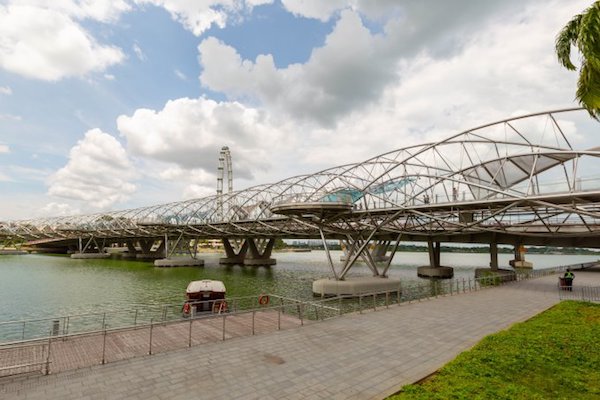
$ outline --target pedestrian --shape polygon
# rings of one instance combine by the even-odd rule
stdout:
[[[571,272],[570,268],[567,268],[566,272],[564,274],[564,279],[566,287],[567,287],[566,290],[571,291],[572,291],[572,284],[575,277],[575,275]]]

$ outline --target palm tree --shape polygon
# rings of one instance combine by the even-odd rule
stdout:
[[[573,71],[578,69],[571,61],[570,54],[572,45],[578,48],[581,55],[581,63],[576,93],[576,97],[580,103],[594,119],[600,119],[600,1],[595,1],[591,6],[570,20],[557,36],[555,45],[559,62],[566,68]]]

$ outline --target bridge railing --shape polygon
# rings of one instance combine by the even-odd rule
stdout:
[[[162,323],[173,321],[179,321],[184,318],[182,311],[184,302],[164,304],[135,304],[130,308],[88,313],[74,314],[53,317],[0,322],[0,345],[11,342],[45,339],[49,336],[56,337],[65,337],[70,335],[102,331],[106,325],[116,329],[130,328],[144,325],[151,322]],[[243,296],[226,298],[228,313],[232,314],[249,311],[268,309],[268,305],[259,304],[259,296]],[[291,307],[289,312],[298,314],[298,304],[308,303],[280,296],[271,294],[266,296],[270,302],[282,307]],[[192,309],[196,307],[212,311],[215,300],[190,302]],[[303,305],[304,309],[310,310],[309,305]],[[207,315],[198,313],[198,317]]]

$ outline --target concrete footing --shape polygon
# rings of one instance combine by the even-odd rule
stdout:
[[[452,267],[442,266],[435,267],[427,266],[422,266],[417,268],[417,274],[419,277],[432,278],[448,279],[453,277],[454,273]]]
[[[528,261],[522,260],[510,260],[509,263],[513,268],[523,268],[532,269],[533,267],[533,263]]]
[[[0,255],[21,255],[30,254],[26,251],[22,250],[0,250]]]
[[[401,280],[378,277],[352,277],[345,280],[321,279],[314,281],[312,286],[312,290],[315,295],[324,296],[349,295],[353,296],[363,294],[381,292],[401,292]]]
[[[110,258],[110,254],[106,253],[74,253],[69,256],[73,259],[103,259]]]
[[[143,253],[139,253],[135,255],[135,258],[142,260],[158,260],[164,258],[164,254],[152,254],[154,253],[147,254]]]
[[[154,261],[154,266],[159,267],[174,267],[195,266],[204,266],[204,260],[200,259],[188,258],[167,258],[165,259],[159,259]]]
[[[270,258],[255,258],[257,259],[249,258],[245,258],[243,262],[244,265],[249,266],[264,266],[275,265],[276,263],[276,259]]]
[[[219,264],[226,265],[243,265],[244,263],[244,258],[242,257],[223,257],[219,259]]]

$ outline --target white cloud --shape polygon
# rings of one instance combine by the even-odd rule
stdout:
[[[77,143],[70,151],[69,160],[66,166],[59,170],[48,179],[49,185],[48,195],[81,201],[97,208],[105,208],[126,200],[135,192],[136,186],[131,182],[136,176],[134,168],[123,147],[114,137],[97,129],[87,131],[84,138]]]
[[[341,0],[329,0],[325,1],[321,0],[282,0],[282,3],[288,11],[296,15],[308,18],[318,19],[322,21],[327,21],[335,12],[348,7],[353,3],[357,3],[355,1]]]
[[[39,216],[45,216],[58,217],[63,216],[76,215],[81,213],[80,209],[70,204],[64,203],[51,202],[39,209]]]
[[[119,63],[124,58],[121,50],[115,47],[100,45],[77,23],[68,15],[52,9],[29,6],[14,5],[0,6],[0,67],[9,71],[26,77],[50,81],[54,81],[71,76],[82,76],[93,71],[102,71],[112,65]]]
[[[146,60],[146,56],[145,54],[139,46],[138,43],[134,43],[133,48],[133,50],[137,57],[140,61],[144,61]]]
[[[11,182],[14,180],[7,175],[1,171],[0,172],[0,182]]]
[[[398,56],[390,51],[386,36],[371,33],[362,23],[358,15],[350,11],[344,11],[333,31],[327,38],[324,46],[313,50],[309,60],[304,64],[294,64],[278,70],[271,55],[260,55],[254,62],[242,59],[234,48],[226,45],[214,38],[205,39],[199,47],[200,59],[203,69],[200,78],[203,85],[213,90],[222,92],[235,99],[255,99],[270,108],[287,114],[299,120],[315,121],[324,125],[332,125],[342,116],[379,98],[385,86],[398,79],[397,72]]]
[[[0,154],[5,154],[10,153],[10,149],[8,145],[0,144]]]
[[[126,0],[11,0],[10,4],[25,6],[25,5],[57,11],[78,19],[91,19],[103,22],[107,22],[116,21],[121,14],[131,10],[131,7]]]
[[[272,3],[273,0],[204,0],[200,1],[196,0],[134,0],[138,4],[151,4],[157,6],[162,7],[169,12],[173,19],[179,22],[196,36],[200,36],[214,25],[220,28],[224,28],[230,18],[240,18],[245,13],[251,12],[252,8],[259,5]]]
[[[0,114],[0,120],[6,120],[21,121],[22,119],[22,117],[17,115],[9,114]]]
[[[507,19],[503,17],[489,20],[485,28],[480,29],[461,45],[460,51],[455,51],[447,57],[436,57],[425,50],[412,57],[402,58],[397,68],[399,79],[386,86],[379,98],[340,118],[335,128],[312,130],[307,140],[313,146],[299,149],[299,154],[305,154],[305,163],[322,165],[322,160],[326,159],[335,164],[356,161],[390,150],[428,141],[437,140],[484,123],[531,112],[572,107],[577,74],[566,71],[558,64],[554,51],[554,37],[567,20],[585,5],[557,1],[542,9],[533,5]]]
[[[118,129],[127,140],[128,149],[135,154],[175,164],[187,170],[200,169],[207,171],[214,171],[219,149],[224,145],[228,145],[236,152],[234,164],[239,168],[238,177],[250,178],[253,170],[267,168],[267,155],[270,150],[265,148],[265,144],[276,144],[281,134],[273,128],[262,112],[235,102],[218,102],[203,98],[196,99],[182,98],[167,102],[162,110],[137,109],[132,116],[121,115],[117,120]]]
[[[0,86],[0,95],[12,95],[12,89],[10,87],[4,86]]]

